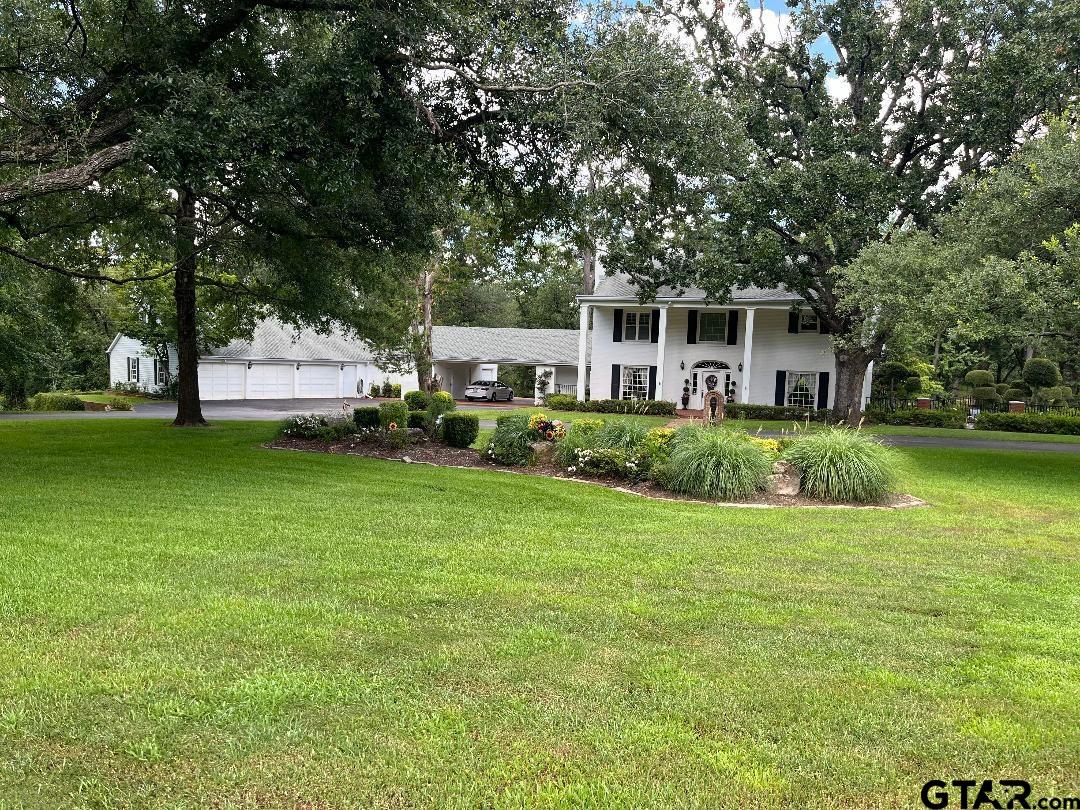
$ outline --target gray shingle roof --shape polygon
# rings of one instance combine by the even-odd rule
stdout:
[[[579,330],[435,326],[432,335],[434,360],[520,363],[527,364],[577,365]],[[363,340],[339,328],[326,335],[307,329],[298,330],[275,319],[267,319],[257,325],[250,341],[236,339],[226,346],[212,349],[206,356],[239,359],[327,360],[338,362],[368,362],[374,359],[371,349]]]
[[[603,275],[598,281],[594,291],[594,297],[603,298],[632,299],[637,301],[639,288],[624,274]],[[752,287],[731,289],[731,301],[787,301],[801,300],[801,297],[782,287],[767,289]],[[675,288],[664,286],[657,291],[656,300],[668,298],[679,298],[688,300],[705,299],[705,291],[699,288],[691,287],[680,291]],[[589,299],[588,295],[581,298]]]

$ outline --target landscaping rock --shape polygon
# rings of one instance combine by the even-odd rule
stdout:
[[[792,463],[784,460],[779,460],[773,464],[773,474],[766,478],[766,491],[770,494],[791,496],[799,494],[801,486],[801,475]]]
[[[554,453],[556,443],[547,441],[539,441],[533,443],[530,445],[537,460],[545,459],[549,457]]]

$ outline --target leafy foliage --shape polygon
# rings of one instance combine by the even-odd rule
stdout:
[[[379,413],[380,425],[384,430],[391,431],[395,429],[400,429],[404,430],[408,428],[409,412],[407,406],[403,401],[384,402],[379,404]]]
[[[744,498],[760,490],[771,469],[771,464],[763,449],[747,440],[746,434],[723,428],[688,427],[679,430],[671,445],[670,460],[666,467],[666,483],[674,491],[704,498]]]
[[[465,448],[471,446],[476,440],[479,434],[479,418],[475,413],[465,412],[451,412],[443,415],[440,425],[440,434],[443,441],[450,446]]]
[[[380,427],[380,408],[377,406],[362,406],[354,409],[353,416],[357,428],[363,430],[370,430]]]
[[[661,400],[616,400],[608,399],[581,401],[572,396],[560,394],[549,394],[545,399],[545,406],[553,410],[582,411],[596,413],[655,415],[675,415],[675,403]]]
[[[85,409],[83,401],[73,394],[61,393],[43,393],[34,394],[29,401],[30,410],[35,411],[81,411]]]
[[[496,423],[496,427],[484,451],[486,457],[499,463],[514,466],[525,466],[532,461],[533,455],[531,444],[535,438],[532,430],[529,426],[529,417],[523,414],[509,414],[499,418]]]
[[[976,417],[975,428],[979,430],[993,430],[1048,434],[1080,435],[1080,415],[1072,415],[1028,412],[1022,413],[998,413],[982,412]]]
[[[895,482],[898,457],[894,451],[859,431],[847,428],[831,428],[803,435],[796,439],[784,452],[784,458],[792,462],[802,474],[802,489],[807,495],[825,500],[871,503],[883,500]]]
[[[407,391],[404,396],[404,401],[410,411],[422,411],[426,410],[431,400],[431,396],[426,392],[421,390]]]

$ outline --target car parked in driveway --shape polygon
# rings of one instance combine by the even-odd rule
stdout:
[[[469,401],[476,400],[499,401],[497,400],[513,401],[514,395],[512,388],[497,380],[481,380],[470,383],[465,390],[465,399]]]

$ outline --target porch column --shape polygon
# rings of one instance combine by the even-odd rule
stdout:
[[[868,366],[864,376],[862,391],[862,403],[860,403],[860,407],[865,407],[867,402],[871,396],[872,375],[873,375],[874,362],[872,360],[868,365]]]
[[[742,379],[740,401],[745,404],[750,403],[750,385],[752,350],[755,310],[754,308],[747,308],[745,312],[744,343]]]
[[[654,398],[659,400],[663,399],[664,366],[668,312],[668,304],[660,306],[659,316],[656,368],[657,368]]]
[[[579,332],[577,378],[577,389],[576,396],[578,401],[585,401],[587,358],[587,349],[589,318],[589,304],[581,303],[579,314]]]

